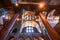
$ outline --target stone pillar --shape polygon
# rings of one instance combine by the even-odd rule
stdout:
[[[0,40],[6,40],[6,38],[13,26],[16,20],[16,19],[19,15],[20,14],[16,13],[11,20],[7,23],[6,22],[6,26],[5,24],[4,27],[0,32]]]
[[[40,13],[40,18],[41,16],[42,22],[43,22],[48,33],[51,39],[52,40],[60,40],[60,38],[56,31],[51,27],[47,20],[45,16],[42,16],[44,15]]]

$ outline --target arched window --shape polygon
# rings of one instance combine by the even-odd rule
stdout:
[[[30,33],[33,33],[34,32],[33,27],[29,26],[26,28],[26,33],[32,32]]]

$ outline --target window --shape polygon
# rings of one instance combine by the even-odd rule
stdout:
[[[29,26],[26,28],[26,32],[29,33],[27,32],[32,32],[33,33],[34,32],[33,27]]]

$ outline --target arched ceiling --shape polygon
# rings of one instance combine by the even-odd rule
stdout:
[[[42,2],[42,1],[46,2],[51,5],[60,5],[60,0],[23,0],[26,2]]]
[[[10,2],[14,0],[0,0],[0,8],[2,8],[6,7],[7,8],[12,7],[14,8],[10,8],[12,9],[16,12],[17,12],[22,8],[26,9],[27,11],[28,9],[35,10],[39,10],[37,9],[41,10],[37,7],[39,5],[32,5],[26,4],[28,5],[22,4],[24,5],[19,4],[19,7],[16,7]],[[59,7],[60,3],[60,0],[19,0],[17,1],[26,2],[34,2],[32,3],[38,2],[36,3],[44,1],[45,2],[46,2],[48,6],[47,7],[47,11],[52,10],[50,9],[55,9],[55,8],[60,10],[60,5]],[[15,1],[16,1],[17,0],[15,0]],[[58,5],[58,6],[57,7],[57,5]],[[13,7],[13,6],[14,6],[15,7]]]
[[[47,3],[53,5],[51,4],[56,5],[60,5],[60,0],[19,0],[17,1],[28,2],[38,2],[36,3],[44,1],[47,2]],[[3,4],[7,5],[11,4],[12,1],[16,1],[15,2],[18,0],[1,0],[0,2],[5,3]]]

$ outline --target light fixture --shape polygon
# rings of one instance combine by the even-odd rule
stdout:
[[[40,19],[36,19],[37,23],[39,20]]]
[[[20,18],[15,19],[18,21],[20,21]]]
[[[5,18],[5,15],[1,16],[4,18]]]
[[[39,7],[42,8],[45,6],[45,2],[41,2],[40,4],[39,2]]]
[[[5,19],[9,19],[8,15],[7,17],[6,15]]]
[[[18,3],[14,4],[17,6],[18,6]]]

